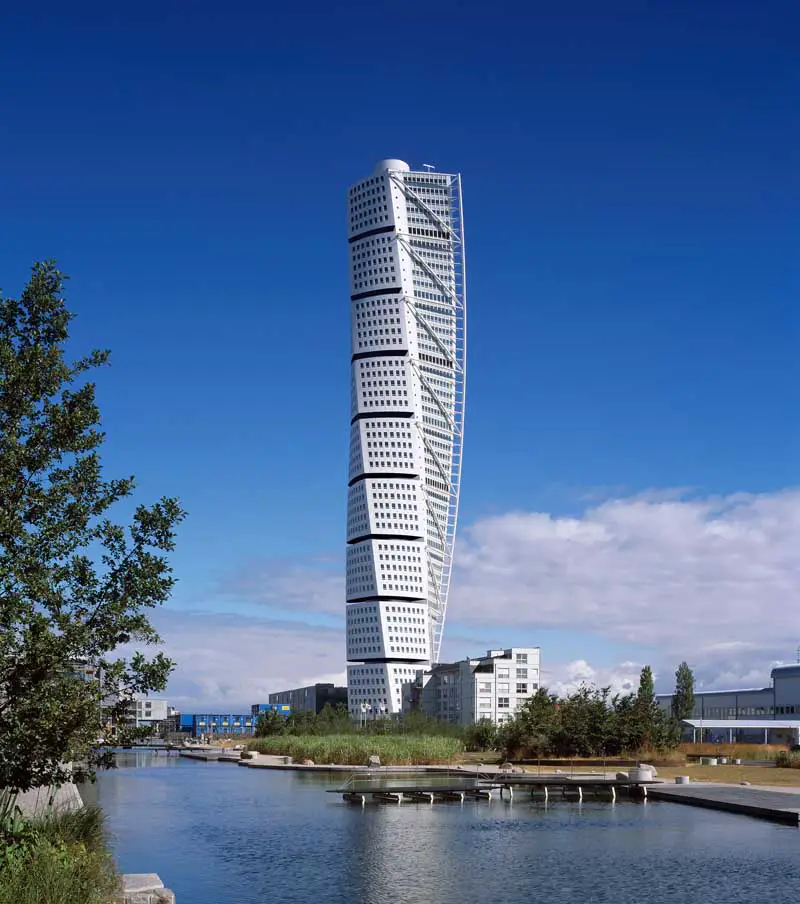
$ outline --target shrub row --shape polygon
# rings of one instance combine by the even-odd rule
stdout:
[[[782,751],[777,754],[775,758],[776,766],[784,768],[800,769],[800,751],[790,750],[792,751]]]

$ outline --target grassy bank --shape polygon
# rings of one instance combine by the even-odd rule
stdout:
[[[251,739],[246,743],[249,749],[260,753],[291,756],[296,761],[307,759],[313,760],[316,764],[365,765],[369,756],[378,755],[383,765],[423,765],[446,764],[455,760],[463,750],[463,743],[455,738],[406,735],[371,736],[357,735],[301,736],[277,735],[263,738]]]
[[[679,775],[688,775],[692,781],[703,782],[717,782],[729,784],[738,784],[745,782],[755,785],[762,785],[800,788],[800,769],[760,766],[738,766],[729,764],[713,767],[696,765],[691,763],[680,767],[657,768],[658,777],[670,781]]]
[[[103,815],[98,808],[89,807],[79,811],[48,815],[36,820],[6,822],[0,838],[0,904],[110,904],[118,889],[118,877],[106,843]]]

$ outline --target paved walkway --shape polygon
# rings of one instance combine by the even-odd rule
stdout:
[[[718,783],[692,783],[685,785],[660,784],[648,786],[648,798],[656,800],[662,800],[737,813],[789,824],[800,826],[800,793],[795,789],[731,785]]]

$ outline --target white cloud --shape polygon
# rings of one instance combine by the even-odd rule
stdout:
[[[737,672],[757,661],[765,663],[789,652],[800,636],[800,570],[797,553],[800,548],[800,492],[788,490],[770,495],[737,494],[723,498],[690,498],[650,494],[605,502],[576,517],[554,517],[541,513],[511,513],[478,521],[463,532],[456,554],[457,566],[448,616],[456,621],[573,630],[658,649],[667,657],[687,658],[718,672],[725,661]]]
[[[792,657],[800,636],[800,490],[787,490],[770,494],[735,494],[724,497],[694,497],[678,492],[655,492],[594,503],[579,516],[559,517],[539,512],[514,512],[480,519],[460,531],[444,645],[453,654],[453,637],[500,637],[520,629],[535,640],[537,630],[558,629],[641,646],[643,659],[654,666],[658,688],[670,689],[676,664],[686,658],[705,687],[764,684],[772,664]],[[311,682],[315,675],[343,676],[343,629],[274,629],[254,618],[251,636],[236,641],[239,629],[231,621],[218,638],[191,636],[169,639],[202,661],[201,648],[210,666],[193,668],[192,695],[243,693],[237,682],[245,681],[246,699],[263,697],[267,691]],[[345,589],[340,558],[249,563],[219,587],[218,597],[248,601],[274,610],[342,616]],[[611,668],[588,665],[597,659],[592,650],[575,649],[576,661],[552,665],[546,678],[553,687],[570,689],[583,673],[596,683],[620,688],[637,679],[639,666],[625,662]],[[475,654],[475,642],[464,648],[457,655]],[[212,652],[222,644],[226,651],[221,657]],[[237,680],[223,678],[233,671]]]
[[[590,684],[600,687],[610,687],[612,694],[625,694],[637,691],[642,664],[627,662],[612,667],[596,668],[584,659],[563,663],[557,663],[551,667],[545,666],[541,682],[552,692],[564,697],[577,690],[584,684]]]
[[[188,712],[202,710],[248,712],[252,703],[267,702],[269,693],[325,681],[342,684],[345,651],[342,631],[295,622],[286,622],[232,615],[162,610],[152,618],[164,640],[162,651],[176,661],[177,667],[171,678],[165,695],[170,704]]]
[[[306,559],[272,559],[246,562],[234,573],[226,577],[217,588],[217,596],[223,599],[233,599],[263,605],[269,609],[305,613],[314,612],[342,616],[345,596],[345,584],[343,570],[344,553],[340,560],[322,557],[310,557]]]

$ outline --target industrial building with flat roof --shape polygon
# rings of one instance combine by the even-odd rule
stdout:
[[[347,706],[347,687],[336,686],[332,683],[318,683],[313,685],[269,694],[269,705],[288,705],[292,712],[308,711],[319,714],[326,705],[333,707],[340,705]]]
[[[289,705],[254,704],[249,714],[239,713],[174,713],[174,730],[179,733],[188,734],[196,738],[207,736],[217,736],[254,735],[257,726],[258,716],[269,711],[274,711],[284,717],[288,717],[291,713]]]
[[[694,709],[689,719],[692,729],[700,730],[703,738],[724,741],[737,740],[741,741],[752,740],[763,742],[766,736],[778,743],[797,743],[797,727],[800,723],[800,663],[773,667],[769,687],[710,691],[695,691]],[[671,711],[673,694],[657,695],[657,702],[664,709]]]

